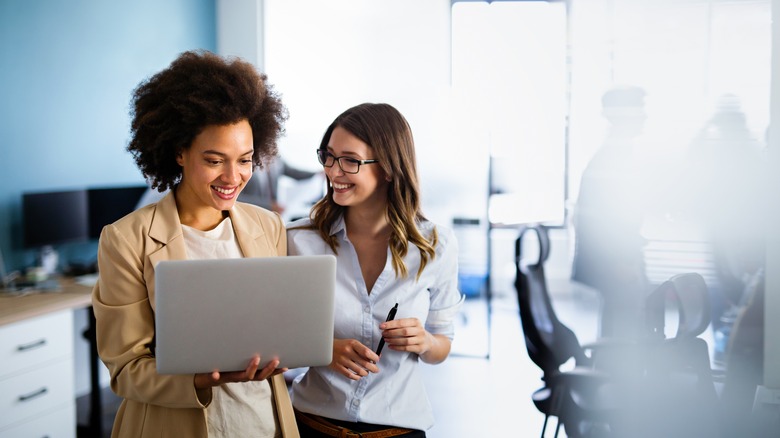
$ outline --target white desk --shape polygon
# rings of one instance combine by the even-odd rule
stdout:
[[[0,295],[0,413],[0,437],[45,436],[75,438],[77,429],[75,407],[73,316],[74,310],[89,307],[91,303],[91,288],[79,285],[68,278],[61,281],[61,291],[33,293],[22,296]]]

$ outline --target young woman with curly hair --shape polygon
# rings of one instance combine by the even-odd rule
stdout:
[[[329,181],[327,193],[312,209],[310,217],[288,225],[288,254],[335,254],[337,258],[337,278],[333,360],[328,366],[311,368],[293,383],[292,396],[302,437],[336,436],[350,432],[365,438],[399,436],[422,437],[434,422],[418,366],[419,360],[433,364],[442,362],[449,354],[454,331],[453,321],[463,299],[457,287],[457,245],[451,230],[431,223],[421,213],[414,144],[411,130],[403,115],[390,105],[366,103],[349,109],[336,118],[326,131],[317,153]],[[388,312],[397,303],[396,319],[385,322]],[[380,343],[387,343],[381,355],[377,353]]]
[[[298,436],[287,389],[276,359],[259,370],[260,357],[247,358],[246,370],[188,375],[158,375],[154,353],[155,325],[155,265],[162,260],[286,256],[286,231],[279,215],[249,204],[237,203],[236,199],[252,175],[253,167],[265,163],[276,154],[276,142],[287,114],[279,98],[263,76],[246,62],[202,51],[182,53],[170,66],[138,85],[133,96],[130,150],[142,172],[157,190],[170,190],[159,202],[143,207],[103,229],[98,252],[99,279],[93,291],[99,355],[110,371],[112,390],[123,399],[113,426],[113,437],[223,437],[250,436],[259,437]]]

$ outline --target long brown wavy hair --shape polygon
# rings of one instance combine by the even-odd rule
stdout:
[[[421,212],[419,182],[416,167],[416,160],[413,136],[409,124],[400,112],[389,104],[379,103],[364,103],[347,110],[337,117],[327,129],[319,147],[326,150],[333,130],[337,127],[344,129],[365,143],[373,149],[380,165],[390,180],[388,186],[386,214],[391,227],[390,246],[393,267],[397,277],[404,278],[409,275],[407,267],[403,260],[408,251],[410,242],[419,249],[421,260],[420,266],[416,276],[418,280],[428,262],[435,258],[435,248],[439,240],[435,227],[429,239],[422,235],[417,225],[426,219]],[[333,188],[328,184],[327,194],[313,206],[310,214],[312,229],[316,229],[324,241],[337,253],[338,243],[336,238],[330,235],[332,224],[345,213],[345,208],[333,202]]]

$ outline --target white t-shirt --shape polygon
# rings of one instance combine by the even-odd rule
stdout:
[[[212,388],[212,401],[206,410],[207,414],[208,436],[217,438],[238,437],[252,437],[271,438],[282,437],[275,410],[271,388],[268,380],[254,382],[228,383]],[[204,232],[182,224],[186,249],[189,259],[212,259],[239,258],[243,256],[234,234],[232,222],[228,216],[216,228]]]

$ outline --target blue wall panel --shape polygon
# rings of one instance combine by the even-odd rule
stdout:
[[[166,66],[182,51],[200,48],[216,51],[215,0],[142,0],[122,2],[91,0],[2,0],[0,4],[0,188],[0,245],[9,269],[19,269],[32,262],[33,254],[21,249],[21,192],[144,183],[126,147],[129,133],[129,102],[132,91],[139,82]]]

